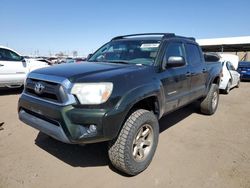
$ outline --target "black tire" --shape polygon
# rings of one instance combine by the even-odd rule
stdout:
[[[225,90],[224,91],[225,94],[229,94],[231,87],[231,81],[229,81]]]
[[[219,98],[219,88],[217,84],[212,84],[208,93],[205,99],[203,99],[200,105],[200,109],[203,114],[210,115],[214,114],[218,106]]]
[[[139,109],[134,112],[129,116],[124,125],[117,139],[110,142],[109,147],[109,152],[108,150],[110,160],[113,166],[119,170],[129,175],[136,175],[145,170],[149,165],[154,155],[155,151],[157,147],[159,134],[159,128],[158,121],[156,117],[153,113],[143,109]],[[143,142],[139,140],[145,140],[149,138],[151,138],[150,144],[144,147]],[[147,132],[147,129],[150,129],[151,132],[144,138],[142,137],[138,137],[138,135],[144,135],[141,133]],[[139,155],[143,149],[143,155]],[[140,160],[140,156],[145,156],[143,157]],[[144,129],[145,125],[147,127]]]

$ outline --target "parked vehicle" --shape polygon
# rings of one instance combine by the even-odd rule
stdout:
[[[22,86],[27,75],[30,71],[40,68],[47,67],[47,63],[41,62],[33,62],[29,60],[25,60],[23,57],[13,50],[12,49],[1,46],[0,47],[0,87],[4,87],[15,88],[20,87]]]
[[[221,57],[218,53],[212,52],[205,52],[203,53],[205,61],[207,62],[211,62],[220,61]]]
[[[56,57],[49,57],[48,60],[49,61],[53,64],[51,65],[58,64],[58,58]]]
[[[237,69],[238,67],[239,61],[239,57],[238,55],[230,54],[222,53],[217,54],[221,57],[221,61],[230,61],[234,68]]]
[[[67,58],[65,63],[82,63],[87,60],[83,58]]]
[[[179,37],[174,34],[157,34],[139,34],[116,37],[96,51],[84,64],[65,64],[33,71],[27,78],[25,88],[19,100],[18,111],[20,120],[29,125],[62,142],[74,144],[83,144],[109,141],[109,157],[113,165],[118,169],[130,175],[136,175],[148,167],[154,155],[157,146],[159,134],[159,125],[158,120],[163,116],[175,110],[196,100],[200,101],[201,112],[208,115],[214,114],[217,108],[219,100],[219,86],[221,70],[221,62],[205,62],[201,49],[194,38]]]
[[[236,67],[238,67],[238,56],[229,54],[219,54],[222,56],[220,62],[221,60],[222,66],[222,72],[221,81],[219,87],[225,94],[229,94],[230,90],[235,87],[239,87],[240,83],[240,74],[236,71]]]
[[[65,61],[65,63],[75,63],[75,60],[72,58],[67,58]]]
[[[240,75],[240,79],[243,80],[250,80],[250,62],[246,61],[241,61],[240,63],[239,61],[239,66],[237,70]]]
[[[76,63],[82,63],[87,60],[85,59],[87,58],[74,58]]]
[[[46,66],[46,64],[49,65],[53,65],[53,63],[47,59],[45,58],[38,58],[33,60],[36,60],[34,61],[44,62],[45,64]]]

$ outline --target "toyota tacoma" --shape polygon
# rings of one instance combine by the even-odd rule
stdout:
[[[80,64],[66,64],[35,70],[29,74],[26,80],[24,90],[19,100],[18,111],[20,120],[32,127],[64,143],[77,144],[84,144],[108,141],[109,145],[108,154],[111,162],[115,168],[130,175],[136,175],[147,168],[153,157],[158,143],[159,131],[159,125],[158,120],[165,115],[196,100],[200,102],[201,113],[208,115],[214,114],[217,108],[219,100],[219,85],[222,65],[218,62],[206,62],[200,47],[193,38],[184,37],[169,33],[146,33],[120,36],[114,38],[88,57],[87,62]]]

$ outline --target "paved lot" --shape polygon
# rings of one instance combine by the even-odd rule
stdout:
[[[250,83],[242,82],[240,89],[233,89],[229,95],[220,95],[220,102],[218,110],[216,114],[212,116],[206,116],[199,114],[197,104],[190,105],[167,116],[160,121],[161,131],[158,148],[155,156],[151,164],[147,170],[135,177],[127,177],[115,171],[110,165],[106,150],[106,144],[96,144],[84,146],[67,145],[54,140],[20,122],[17,117],[17,103],[19,95],[18,90],[14,92],[4,91],[0,91],[0,122],[6,122],[3,126],[4,130],[0,130],[0,187],[34,187],[38,188],[51,187],[110,187],[176,187],[198,188],[202,187],[213,188],[250,188]]]

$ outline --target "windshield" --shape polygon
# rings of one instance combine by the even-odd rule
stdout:
[[[154,63],[158,50],[160,44],[160,40],[121,40],[117,41],[112,41],[108,43],[101,48],[93,54],[91,58],[87,61],[94,62],[102,62],[119,63],[134,64],[151,65]]]

